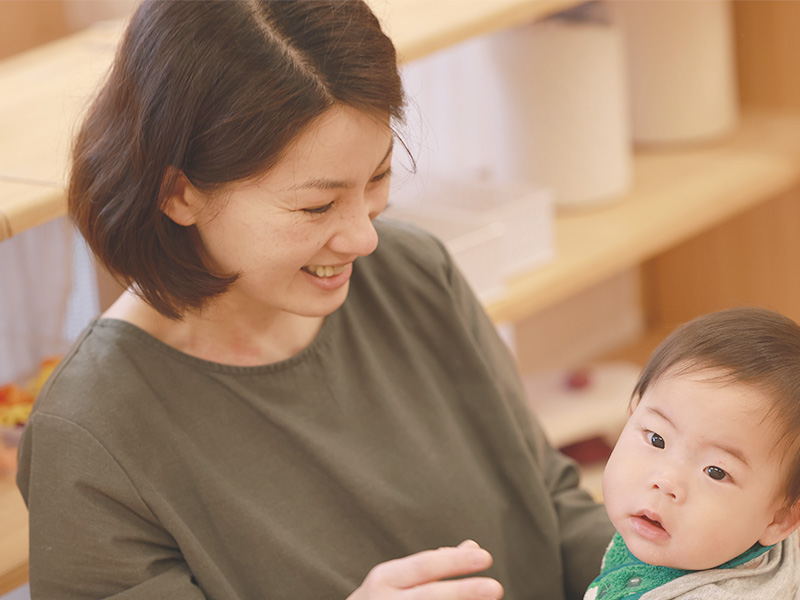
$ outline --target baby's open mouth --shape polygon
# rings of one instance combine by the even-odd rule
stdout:
[[[645,515],[639,515],[638,517],[654,526],[659,528],[663,530],[664,528],[662,524],[657,520],[651,518]]]
[[[331,277],[340,274],[346,269],[347,265],[336,266],[326,265],[310,265],[302,267],[302,270],[317,277],[324,278]]]

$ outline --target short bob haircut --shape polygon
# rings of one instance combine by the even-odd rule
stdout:
[[[785,450],[784,459],[786,474],[784,485],[787,508],[800,501],[800,443],[797,433],[800,429],[800,326],[790,319],[773,311],[757,308],[735,308],[712,313],[697,318],[681,326],[668,336],[654,352],[643,370],[633,392],[632,405],[636,405],[648,389],[664,376],[688,374],[706,369],[718,369],[722,371],[721,383],[735,382],[751,386],[765,395],[772,403],[768,414],[780,428],[780,434],[776,439],[776,447]]]
[[[189,309],[201,309],[207,300],[223,293],[236,278],[236,274],[210,273],[196,228],[177,225],[161,211],[181,171],[195,188],[207,193],[218,192],[225,184],[262,174],[278,162],[288,144],[316,118],[335,105],[344,105],[397,122],[402,121],[404,98],[393,45],[363,0],[213,0],[203,1],[145,0],[136,11],[119,46],[110,75],[91,107],[74,143],[68,194],[69,212],[96,256],[123,285],[133,284],[137,293],[163,315],[178,320]]]

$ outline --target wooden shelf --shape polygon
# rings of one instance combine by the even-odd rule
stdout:
[[[0,179],[0,241],[27,229],[46,222],[63,214],[64,194],[63,189],[59,186],[15,182]]]
[[[541,19],[580,4],[584,0],[442,0],[438,1],[424,0],[367,0],[396,46],[400,62],[409,62],[468,39],[474,36],[493,33],[507,28]]]
[[[0,89],[14,91],[0,96],[0,129],[4,134],[0,142],[0,182],[7,184],[0,188],[0,240],[65,214],[64,188],[68,169],[69,146],[75,127],[112,61],[115,47],[123,27],[122,22],[110,22],[17,56],[0,63]],[[372,0],[371,4],[395,42],[401,61],[412,60],[479,34],[491,32],[546,16],[580,3],[576,0],[447,0],[436,2],[425,0]]]
[[[634,180],[630,192],[615,202],[596,209],[560,214],[556,223],[556,259],[553,263],[512,280],[505,296],[489,304],[488,311],[496,322],[516,321],[553,305],[577,292],[638,264],[681,242],[768,200],[800,183],[800,115],[792,113],[753,112],[745,114],[738,132],[729,139],[717,143],[677,150],[641,152],[634,157]]]
[[[0,240],[65,214],[65,188],[70,141],[76,124],[94,90],[102,79],[110,64],[121,29],[121,23],[108,23],[0,62],[0,89],[12,91],[0,95],[0,161]]]
[[[3,133],[0,143],[0,178],[10,181],[63,187],[66,180],[70,142],[75,128],[89,101],[110,65],[121,30],[121,23],[107,23],[81,33],[43,46],[0,62],[0,88],[9,92],[0,95],[0,129]]]

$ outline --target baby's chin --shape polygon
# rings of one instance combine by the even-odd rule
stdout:
[[[673,538],[666,544],[658,546],[637,538],[633,535],[626,537],[623,533],[623,537],[630,552],[639,560],[650,565],[688,571],[696,571],[714,568],[736,557],[733,556],[710,556],[706,553],[701,556],[695,556],[681,544]]]

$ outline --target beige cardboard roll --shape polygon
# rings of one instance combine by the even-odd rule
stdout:
[[[556,206],[560,208],[593,205],[618,198],[629,189],[631,174],[631,155],[622,41],[619,31],[608,23],[557,18],[522,26],[492,37],[494,62],[505,105],[499,123],[507,150],[502,165],[504,179],[534,182],[554,190]]]
[[[611,13],[623,32],[625,40],[630,98],[632,135],[636,145],[692,143],[723,137],[735,129],[738,122],[738,106],[735,75],[730,3],[726,0],[673,1],[669,0],[615,0],[608,3]]]

